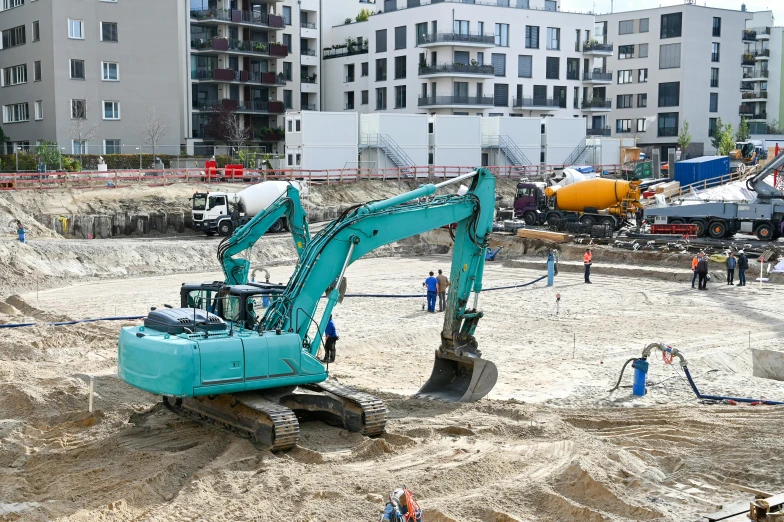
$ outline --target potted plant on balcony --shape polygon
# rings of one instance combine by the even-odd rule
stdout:
[[[590,50],[598,46],[599,44],[598,40],[591,38],[585,43],[584,50]]]
[[[346,19],[345,17],[344,24],[346,24],[347,25],[352,23],[352,19],[348,17]]]
[[[255,42],[253,46],[253,50],[257,52],[265,52],[266,50],[266,45],[260,42]]]
[[[746,63],[754,63],[755,58],[753,53],[748,52],[743,54],[743,62]]]
[[[756,38],[756,31],[747,29],[745,30],[744,31],[744,38],[748,40],[755,40]]]
[[[427,64],[424,57],[422,56],[420,56],[419,67],[421,69],[423,69],[427,67]]]
[[[478,61],[474,59],[473,58],[470,62],[470,65],[475,67],[479,65]]]

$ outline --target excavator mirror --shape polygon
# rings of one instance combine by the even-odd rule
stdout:
[[[339,294],[338,303],[342,303],[344,297],[347,290],[347,280],[344,276],[341,280],[339,286],[338,284],[338,288]]]

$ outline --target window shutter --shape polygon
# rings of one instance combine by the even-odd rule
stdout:
[[[384,3],[384,11],[386,12],[395,11],[397,8],[397,0],[385,0]]]
[[[639,56],[640,58],[644,58],[648,57],[648,43],[641,43],[643,44],[639,44]]]
[[[546,100],[547,96],[547,87],[540,85],[535,85],[533,89],[534,95],[534,99],[540,102]]]
[[[454,51],[454,63],[468,65],[470,61],[470,53],[466,51]]]
[[[504,84],[494,84],[494,106],[499,107],[503,107],[508,106],[508,85]]]
[[[547,57],[546,68],[546,79],[559,79],[559,57]]]
[[[678,44],[668,44],[660,46],[660,69],[679,68],[680,66],[681,44],[677,43]]]
[[[528,78],[532,78],[532,56],[528,55],[519,55],[518,58],[518,77]]]
[[[556,0],[545,0],[545,11],[556,11],[557,9],[557,4]]]
[[[492,65],[494,69],[495,76],[505,76],[506,60],[506,54],[495,54],[495,53],[491,55]]]
[[[516,0],[516,4],[518,8],[528,9],[529,7],[529,0]]]
[[[286,25],[291,25],[291,7],[287,6],[283,6],[282,14],[283,16],[285,26]]]
[[[509,7],[510,5],[509,0],[497,0],[497,5],[503,7]]]
[[[376,30],[376,52],[385,52],[387,49],[387,32],[384,28],[384,30]]]

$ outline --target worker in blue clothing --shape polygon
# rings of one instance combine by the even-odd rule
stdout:
[[[390,494],[388,502],[386,503],[384,511],[379,520],[381,522],[422,522],[423,518],[421,509],[418,505],[411,492],[403,486]],[[411,514],[408,513],[411,509]]]
[[[427,288],[427,310],[431,313],[435,313],[436,300],[437,296],[438,288],[438,281],[436,277],[434,277],[434,272],[430,271],[429,276],[422,285]]]
[[[335,361],[336,351],[336,343],[339,338],[332,316],[330,314],[330,318],[326,327],[325,332],[326,341],[325,342],[325,354],[323,362],[327,363],[331,363]]]

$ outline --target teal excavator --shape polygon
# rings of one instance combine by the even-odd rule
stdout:
[[[430,184],[389,199],[351,207],[308,241],[306,226],[292,229],[300,259],[288,283],[264,288],[273,298],[263,317],[241,314],[240,301],[230,295],[247,287],[249,292],[259,289],[247,284],[248,266],[240,259],[223,263],[228,284],[218,288],[214,299],[201,299],[202,294],[184,297],[181,308],[151,309],[142,326],[124,327],[119,338],[118,365],[120,378],[132,386],[162,396],[165,406],[180,413],[194,414],[249,437],[272,451],[293,448],[299,436],[298,416],[313,415],[369,436],[383,434],[387,410],[381,399],[335,382],[317,356],[326,324],[345,287],[345,273],[351,263],[384,245],[456,222],[451,281],[441,338],[431,376],[417,394],[448,401],[473,402],[488,394],[498,380],[495,364],[482,358],[474,333],[483,314],[477,307],[495,204],[495,178],[486,170],[480,169],[436,185]],[[244,240],[230,240],[221,257],[225,260],[263,232],[264,217],[259,218],[256,231]],[[281,206],[290,223],[305,223],[304,212],[295,220],[297,196],[289,192]],[[435,195],[438,190],[459,181],[468,183],[455,194]],[[322,297],[327,297],[317,321],[317,311]]]

